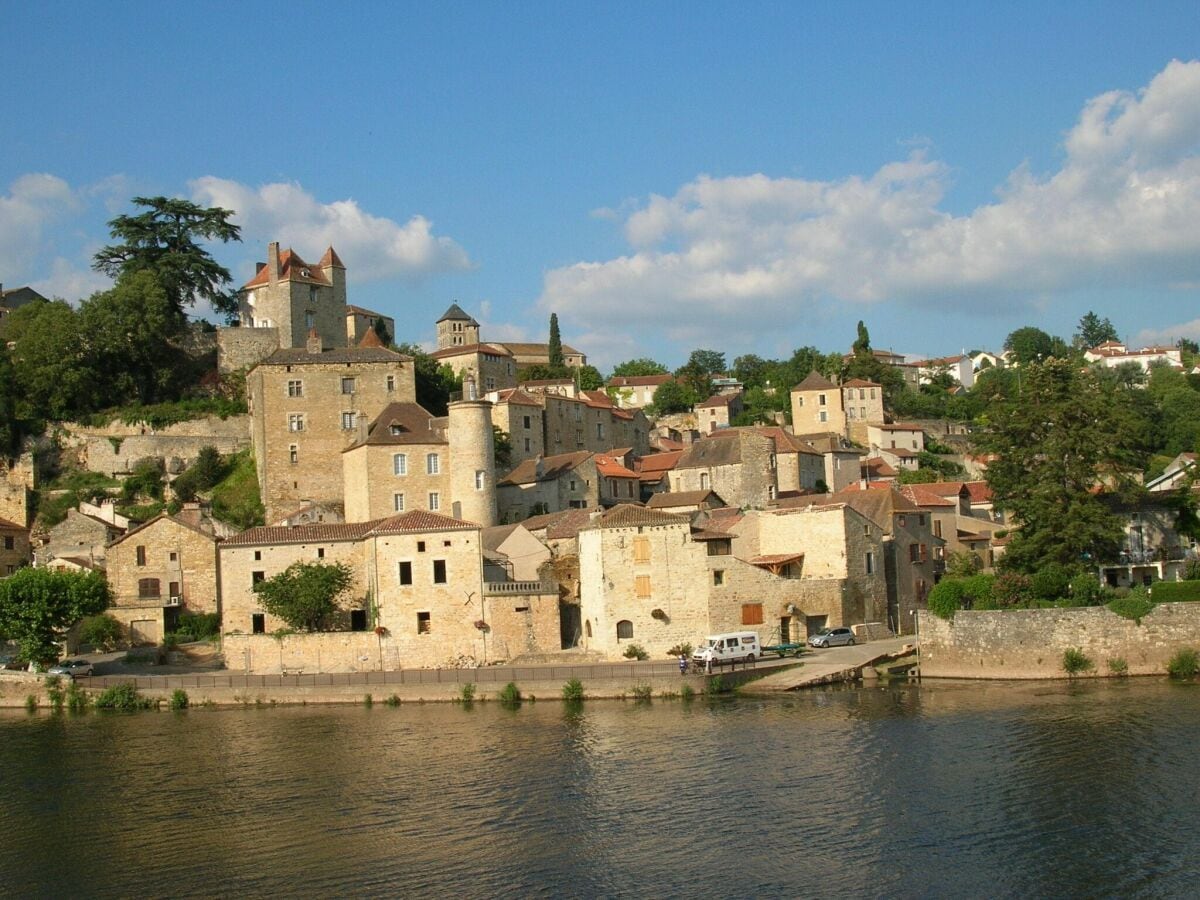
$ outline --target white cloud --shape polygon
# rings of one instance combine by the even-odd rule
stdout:
[[[66,181],[50,174],[36,173],[21,176],[10,185],[8,194],[0,197],[0,280],[14,287],[19,279],[24,283],[34,274],[35,258],[43,249],[45,231],[53,222],[80,209],[79,200]]]
[[[1193,340],[1200,340],[1200,318],[1158,329],[1144,329],[1137,333],[1130,341],[1130,347],[1161,346],[1174,346],[1180,338],[1187,338]]]
[[[209,206],[218,206],[236,211],[234,219],[247,235],[262,234],[302,253],[318,257],[332,244],[346,265],[349,279],[362,282],[399,276],[417,278],[442,272],[470,269],[472,264],[465,250],[451,238],[434,235],[430,220],[415,214],[404,224],[365,212],[354,199],[322,203],[296,183],[274,183],[255,188],[230,180],[207,176],[189,183],[193,201]]]
[[[1092,286],[1165,285],[1200,279],[1200,88],[1200,62],[1172,62],[1138,93],[1110,92],[1090,100],[1064,141],[1065,158],[1059,170],[1041,178],[1022,166],[1015,169],[993,202],[958,217],[939,208],[950,182],[950,168],[920,148],[868,176],[822,181],[752,175],[722,178],[700,176],[668,197],[654,195],[621,217],[630,253],[611,260],[579,263],[547,271],[538,305],[598,331],[614,321],[635,328],[650,326],[684,335],[721,333],[728,337],[762,328],[763,321],[793,321],[826,313],[836,304],[898,300],[914,306],[952,299],[964,309],[993,307],[996,299],[1034,305],[1053,301],[1055,292]]]
[[[94,292],[108,289],[113,282],[106,276],[95,271],[88,266],[81,267],[63,257],[57,257],[51,262],[50,275],[32,282],[31,286],[44,296],[49,298],[60,297],[72,302],[87,298]]]

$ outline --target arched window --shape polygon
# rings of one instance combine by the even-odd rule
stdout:
[[[590,639],[592,636],[592,629],[590,621],[585,621],[585,633],[586,637]]]
[[[633,623],[629,620],[622,620],[617,623],[617,640],[627,640],[633,638]]]

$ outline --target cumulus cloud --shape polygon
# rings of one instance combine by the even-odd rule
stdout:
[[[43,250],[45,230],[55,221],[78,210],[82,204],[76,194],[64,180],[56,176],[42,173],[31,173],[17,178],[10,186],[7,195],[0,195],[0,279],[27,279],[35,269],[34,258]]]
[[[1063,143],[1064,159],[1058,170],[1042,177],[1018,166],[990,203],[957,217],[940,208],[950,181],[950,168],[920,148],[870,175],[825,182],[754,174],[720,179],[701,175],[669,196],[651,196],[620,217],[630,253],[611,260],[580,262],[546,272],[539,304],[601,331],[601,322],[656,326],[674,336],[709,333],[717,325],[729,336],[744,333],[768,317],[822,316],[837,304],[897,300],[914,306],[952,297],[967,308],[996,301],[1044,303],[1056,292],[1096,285],[1167,285],[1200,279],[1200,76],[1200,63],[1174,61],[1138,93],[1111,91],[1089,101]]]
[[[188,183],[193,201],[206,206],[218,206],[236,211],[234,219],[247,233],[270,235],[270,239],[317,257],[327,246],[334,245],[347,267],[347,276],[353,281],[366,281],[397,277],[419,278],[437,273],[470,269],[472,264],[465,250],[451,238],[435,235],[430,220],[416,214],[403,224],[364,211],[354,199],[322,203],[296,183],[273,183],[254,188],[235,181],[209,176]]]
[[[50,272],[48,276],[32,281],[31,286],[41,294],[47,298],[60,297],[72,302],[86,298],[97,291],[106,290],[112,286],[112,281],[106,276],[93,270],[90,266],[77,264],[63,257],[57,257],[50,263]]]

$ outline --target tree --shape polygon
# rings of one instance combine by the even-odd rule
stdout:
[[[13,372],[20,398],[18,409],[22,418],[68,419],[77,414],[95,410],[99,397],[97,384],[100,379],[87,352],[81,318],[78,312],[61,299],[47,302],[38,301],[21,306],[5,319],[5,338],[15,345],[12,354]]]
[[[655,392],[652,406],[656,414],[661,415],[689,411],[697,401],[696,395],[686,386],[677,381],[668,381],[658,387]]]
[[[384,346],[389,346],[392,342],[393,335],[389,331],[386,322],[382,317],[375,319],[372,327],[376,335]]]
[[[1044,361],[1052,355],[1053,347],[1053,338],[1042,330],[1032,326],[1027,326],[1015,330],[1009,334],[1004,343],[1005,350],[1010,351],[1017,362],[1023,365]]]
[[[551,313],[549,325],[548,360],[549,367],[553,370],[558,370],[564,368],[565,364],[558,321],[556,313]]]
[[[254,584],[253,591],[261,598],[266,611],[284,620],[290,627],[308,631],[329,630],[339,600],[351,588],[352,572],[345,563],[297,563],[288,566],[282,573]]]
[[[612,370],[612,377],[626,377],[647,376],[663,374],[669,374],[667,367],[651,359],[644,357],[630,360],[619,364]]]
[[[226,288],[231,279],[229,271],[217,263],[199,242],[203,240],[240,241],[240,228],[229,221],[235,211],[215,207],[205,208],[184,199],[157,197],[134,197],[132,203],[146,210],[139,214],[118,216],[109,222],[110,233],[118,243],[104,247],[93,258],[93,268],[114,278],[149,269],[157,278],[177,311],[181,313],[199,300],[208,301],[216,311],[233,317],[237,310],[236,296]]]
[[[23,431],[18,418],[18,407],[19,393],[15,375],[7,345],[0,341],[0,458],[11,458],[17,455],[20,447]]]
[[[975,437],[978,450],[994,455],[987,468],[987,480],[999,508],[1009,511],[1017,525],[1004,558],[1004,567],[1029,573],[1052,562],[1076,568],[1085,560],[1096,561],[1113,557],[1123,538],[1123,523],[1098,494],[1098,488],[1126,496],[1134,490],[1134,480],[1144,467],[1145,455],[1141,442],[1145,424],[1130,396],[1133,392],[1063,359],[1023,366],[1023,384],[1019,397],[998,399],[989,406],[984,418],[985,430]]]
[[[111,592],[103,576],[94,572],[80,573],[41,568],[23,568],[0,582],[0,637],[17,642],[19,658],[24,661],[44,664],[58,660],[65,631],[83,617],[102,613],[111,601]]]
[[[496,425],[493,425],[493,447],[495,468],[497,472],[507,472],[511,466],[512,448],[511,435]]]
[[[602,375],[596,367],[589,365],[584,365],[574,370],[577,384],[581,390],[601,390],[604,386],[604,381]]]
[[[462,378],[447,365],[439,365],[437,361],[418,346],[410,343],[400,343],[395,348],[399,353],[412,357],[414,361],[416,402],[435,416],[443,416],[447,414],[449,400],[452,393],[462,392]]]
[[[699,371],[709,375],[723,375],[726,370],[725,356],[723,352],[701,349],[693,350],[686,365],[695,367]]]
[[[1079,329],[1074,338],[1074,345],[1081,349],[1094,348],[1107,341],[1120,341],[1116,329],[1108,318],[1101,319],[1095,312],[1089,311],[1079,320]]]
[[[869,334],[868,330],[863,321],[859,320],[857,324],[857,336],[852,346],[852,352],[854,356],[871,355],[871,347]]]

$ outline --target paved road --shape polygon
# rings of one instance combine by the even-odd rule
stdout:
[[[882,658],[895,655],[916,641],[913,636],[904,636],[848,646],[814,650],[803,658],[805,665],[776,673],[746,684],[740,689],[747,693],[770,693],[792,690],[833,681],[844,680],[848,673],[856,672],[864,666]]]

